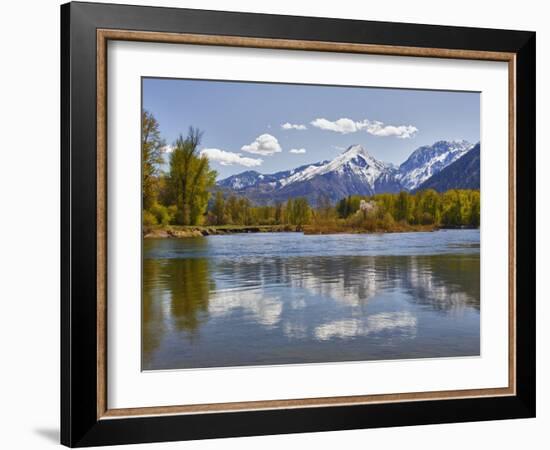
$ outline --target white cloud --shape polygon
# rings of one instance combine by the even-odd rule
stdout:
[[[282,130],[283,129],[288,130],[294,129],[297,130],[306,130],[307,128],[305,125],[301,124],[292,124],[288,122],[287,122],[281,125]]]
[[[230,152],[214,148],[204,148],[200,153],[201,156],[206,156],[210,160],[215,161],[225,166],[230,165],[241,165],[247,167],[253,167],[260,166],[264,160],[244,157],[241,155],[243,154]]]
[[[357,125],[358,123],[350,119],[346,118],[341,118],[335,121],[330,121],[326,119],[322,118],[318,118],[311,122],[313,126],[321,129],[326,130],[337,132],[344,134],[352,133],[358,131],[359,129]]]
[[[275,137],[269,134],[262,134],[255,139],[251,144],[245,145],[240,150],[250,153],[262,155],[271,155],[282,151],[278,141]]]
[[[411,125],[402,125],[398,126],[390,125],[386,125],[382,122],[376,121],[371,122],[366,120],[364,122],[366,131],[370,134],[377,136],[385,137],[390,136],[394,136],[401,139],[405,139],[413,137],[418,132],[417,128]]]
[[[174,147],[170,145],[166,145],[163,147],[163,151],[166,153],[170,153],[173,152],[174,148]]]
[[[304,154],[306,153],[306,149],[304,148],[298,148],[300,149],[292,148],[294,149],[290,149],[289,152],[295,154]]]
[[[361,130],[364,130],[371,135],[383,137],[394,136],[403,139],[414,137],[418,130],[415,126],[409,125],[401,125],[397,126],[393,125],[386,125],[382,122],[378,121],[371,121],[367,119],[358,122],[348,118],[341,118],[335,121],[331,121],[324,118],[318,118],[311,122],[312,125],[320,129],[332,131],[344,134],[354,133]]]

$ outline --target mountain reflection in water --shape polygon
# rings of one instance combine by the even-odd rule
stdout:
[[[320,236],[313,239],[294,233],[269,233],[253,236],[214,236],[206,238],[174,240],[144,240],[143,281],[143,370],[369,360],[479,355],[479,315],[480,299],[479,232],[470,229],[435,233],[408,233],[409,250],[392,236],[385,245],[379,240],[391,235],[368,235],[356,240],[354,256],[346,235]],[[370,254],[376,245],[384,247],[386,255]],[[296,238],[304,237],[297,251]],[[437,254],[426,254],[431,249],[437,249]]]

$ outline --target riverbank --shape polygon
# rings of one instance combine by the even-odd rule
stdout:
[[[357,226],[342,225],[337,223],[328,225],[307,225],[299,227],[294,225],[258,225],[250,226],[232,225],[210,226],[178,226],[174,225],[166,226],[143,227],[143,237],[147,239],[152,238],[179,238],[200,237],[214,235],[224,235],[233,234],[256,233],[295,232],[302,232],[306,235],[341,234],[397,233],[410,232],[428,232],[437,231],[440,227],[433,225],[423,225],[395,224],[390,229],[384,228],[369,228]]]
[[[436,225],[412,225],[405,223],[396,223],[391,225],[391,227],[383,227],[371,226],[367,227],[363,226],[354,226],[343,223],[332,223],[334,224],[311,225],[304,226],[302,231],[307,235],[322,234],[357,234],[380,233],[392,233],[415,232],[430,232],[439,230],[441,228]]]
[[[393,227],[391,229],[379,228],[374,228],[348,227],[344,226],[340,227],[324,227],[306,226],[303,230],[304,234],[361,234],[384,233],[402,233],[425,232],[435,231],[439,230],[439,227],[432,225],[407,225],[403,226]]]
[[[168,226],[143,227],[143,238],[178,238],[197,237],[215,235],[240,234],[245,233],[258,233],[281,232],[294,232],[299,231],[297,227],[292,225],[257,225],[253,226],[235,225],[205,226],[181,226],[172,225]]]

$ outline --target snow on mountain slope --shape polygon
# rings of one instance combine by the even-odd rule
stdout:
[[[259,172],[253,171],[247,171],[239,174],[231,176],[217,183],[220,186],[230,188],[236,190],[242,189],[251,186],[256,185],[259,181],[265,179],[264,175],[260,174]]]
[[[252,171],[230,177],[219,182],[218,186],[232,189],[256,202],[263,204],[271,203],[301,196],[306,197],[314,205],[320,194],[324,194],[334,201],[348,195],[358,194],[363,195],[370,195],[380,192],[397,192],[403,188],[397,180],[398,170],[393,166],[382,162],[373,157],[360,145],[354,145],[330,161],[325,161],[274,174],[264,175],[262,179]]]
[[[428,146],[422,146],[415,150],[404,163],[397,167],[392,164],[381,162],[368,153],[366,149],[360,145],[354,145],[331,160],[306,165],[290,170],[265,175],[254,171],[247,171],[227,178],[218,182],[218,187],[246,197],[258,204],[273,204],[277,202],[285,201],[289,198],[306,197],[312,205],[316,204],[321,194],[335,201],[349,195],[370,195],[387,192],[394,193],[402,190],[413,191],[418,187],[469,152],[474,146],[466,141],[440,141]]]
[[[229,188],[235,190],[241,190],[250,187],[256,187],[260,185],[269,185],[273,186],[280,185],[279,181],[305,169],[327,163],[327,161],[322,161],[322,162],[306,165],[290,170],[282,171],[271,174],[260,174],[259,172],[251,170],[230,176],[217,182],[217,185],[224,188]]]
[[[345,151],[332,160],[318,166],[312,165],[301,171],[297,171],[289,177],[280,180],[281,186],[285,186],[291,183],[305,181],[332,172],[339,175],[352,174],[357,177],[373,188],[376,179],[384,173],[390,170],[388,166],[372,157],[361,145],[356,145],[350,147]]]
[[[480,143],[477,143],[474,147],[460,158],[418,186],[417,190],[429,189],[433,189],[439,192],[444,192],[450,189],[480,189]]]
[[[460,158],[473,148],[474,145],[464,140],[458,141],[439,141],[430,146],[424,146],[420,147],[413,152],[405,162],[400,165],[398,178],[402,185],[408,190],[413,190],[430,178],[452,163]]]

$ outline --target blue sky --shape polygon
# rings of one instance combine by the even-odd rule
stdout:
[[[205,132],[200,148],[209,158],[220,179],[247,170],[270,173],[335,157],[350,145],[361,144],[377,159],[396,164],[402,163],[415,148],[442,140],[464,139],[474,143],[480,140],[480,93],[308,85],[143,78],[143,108],[152,113],[159,122],[161,134],[168,144],[172,144],[181,132],[185,135],[189,126],[196,127]]]

